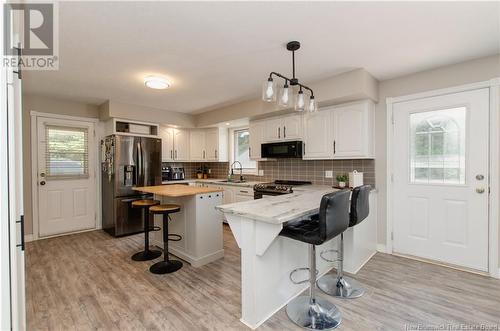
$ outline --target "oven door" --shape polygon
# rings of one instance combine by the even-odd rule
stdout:
[[[261,156],[264,158],[302,158],[303,143],[300,141],[287,141],[289,142],[267,143],[261,145]]]

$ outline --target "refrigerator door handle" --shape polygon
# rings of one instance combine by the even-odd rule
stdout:
[[[141,186],[143,186],[144,183],[143,178],[143,167],[142,152],[142,148],[140,142],[138,142],[137,145],[137,161],[138,177],[137,184]]]

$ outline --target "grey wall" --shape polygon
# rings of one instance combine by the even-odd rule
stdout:
[[[377,186],[379,190],[378,201],[378,240],[379,244],[386,244],[386,228],[387,222],[386,201],[386,171],[387,167],[386,158],[387,149],[386,132],[387,109],[386,104],[386,98],[391,97],[395,97],[427,91],[489,80],[496,77],[500,77],[500,56],[496,55],[429,70],[389,80],[383,81],[379,83],[379,102],[376,108],[376,157],[375,170]]]
[[[27,94],[23,94],[22,106],[23,112],[23,182],[24,190],[23,194],[24,204],[25,226],[25,234],[33,234],[32,205],[32,198],[31,181],[32,181],[31,170],[31,119],[30,112],[33,111],[66,115],[94,118],[99,118],[98,106],[81,103]]]

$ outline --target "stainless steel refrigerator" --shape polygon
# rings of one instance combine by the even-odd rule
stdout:
[[[161,185],[161,139],[153,138],[118,135],[110,135],[101,141],[101,165],[102,187],[102,224],[105,231],[114,236],[123,236],[143,231],[143,227],[141,210],[130,207],[132,202],[139,199],[153,199],[151,194],[142,194],[132,189],[133,187],[157,185]]]

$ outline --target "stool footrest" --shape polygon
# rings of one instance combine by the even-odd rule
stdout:
[[[320,253],[320,257],[324,260],[328,262],[337,262],[341,260],[340,258],[332,259],[334,260],[325,257],[324,255],[330,253],[338,253],[338,250],[334,249],[328,249],[330,250],[325,250]]]
[[[149,227],[149,232],[156,232],[161,230],[162,228],[158,226],[151,226],[153,227]]]
[[[168,241],[178,241],[182,240],[182,236],[181,236],[177,234],[168,234]],[[169,238],[172,237],[174,238]]]
[[[309,278],[303,280],[297,281],[293,279],[293,275],[297,272],[302,271],[308,271],[311,269],[307,267],[303,267],[301,268],[297,268],[291,271],[289,275],[289,278],[291,282],[298,285],[301,284],[308,282],[309,282]],[[317,276],[319,272],[316,268],[316,274]]]

